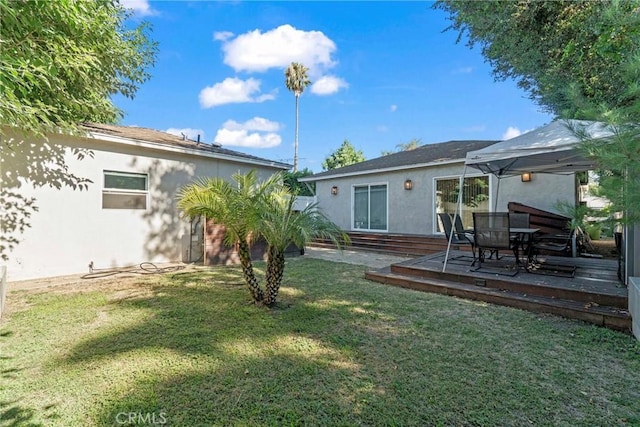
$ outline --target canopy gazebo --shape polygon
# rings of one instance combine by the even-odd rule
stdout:
[[[577,172],[591,170],[596,168],[594,161],[583,154],[578,145],[582,137],[592,139],[606,138],[613,135],[613,131],[603,123],[577,120],[558,120],[549,124],[511,139],[500,142],[479,150],[467,153],[464,170],[460,180],[461,190],[468,167],[475,168],[485,173],[495,175],[498,179],[498,192],[501,178],[530,173],[569,174]],[[624,245],[623,250],[627,253],[632,253],[633,243],[633,234],[629,228],[625,227]],[[624,275],[624,281],[633,271],[633,260],[627,258]],[[457,214],[461,213],[462,190],[459,194]],[[443,269],[445,271],[451,244],[449,243]]]

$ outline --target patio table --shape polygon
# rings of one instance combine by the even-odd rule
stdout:
[[[516,263],[520,265],[520,250],[521,248],[524,254],[525,252],[527,257],[525,264],[525,268],[528,272],[528,266],[531,260],[532,255],[533,241],[533,235],[539,232],[541,230],[538,228],[522,228],[510,227],[509,230],[510,234],[515,237],[516,259]]]

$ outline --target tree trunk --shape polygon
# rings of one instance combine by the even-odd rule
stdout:
[[[268,249],[268,254],[266,276],[266,293],[264,303],[267,306],[272,306],[275,304],[279,290],[283,277],[285,266],[285,261],[284,252],[278,250],[270,246]]]
[[[244,279],[247,284],[252,297],[255,302],[259,302],[263,300],[264,294],[253,271],[250,249],[248,243],[241,239],[238,246],[238,253],[241,263]]]
[[[295,94],[295,131],[294,154],[294,159],[293,172],[297,172],[298,170],[298,138],[299,120],[298,107],[299,95]]]

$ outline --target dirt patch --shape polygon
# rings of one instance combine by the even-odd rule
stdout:
[[[615,241],[614,239],[602,239],[600,240],[591,240],[590,243],[593,248],[593,253],[601,256],[608,259],[618,259],[618,252],[616,248]]]
[[[63,293],[68,292],[91,291],[107,288],[111,290],[126,289],[137,283],[146,283],[150,280],[155,280],[159,274],[170,274],[179,271],[184,271],[195,270],[210,267],[201,267],[190,265],[177,265],[160,265],[156,274],[150,271],[130,269],[125,272],[115,272],[112,274],[105,274],[101,275],[99,272],[92,276],[86,274],[82,275],[72,275],[13,282],[8,283],[8,292],[20,291],[49,292],[54,292]]]

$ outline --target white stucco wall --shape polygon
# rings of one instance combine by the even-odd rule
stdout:
[[[222,160],[124,145],[112,142],[66,138],[50,141],[68,146],[65,158],[73,174],[93,180],[88,190],[80,191],[65,187],[59,189],[42,186],[36,188],[25,182],[19,190],[23,195],[36,198],[37,211],[29,219],[30,227],[21,234],[16,234],[20,242],[10,254],[7,266],[7,281],[11,281],[88,272],[88,265],[92,260],[96,269],[135,265],[146,261],[155,262],[181,261],[183,249],[182,236],[189,231],[188,222],[181,218],[176,206],[176,192],[181,186],[191,182],[196,177],[214,176],[229,177],[236,172],[243,173],[255,168],[263,180],[277,169]],[[119,209],[102,209],[103,174],[104,170],[148,174],[149,196],[147,210]],[[82,147],[89,144],[94,156],[78,160],[70,152],[70,147]]]
[[[446,178],[459,177],[463,172],[463,163],[437,166],[363,175],[320,180],[316,182],[316,195],[319,208],[344,230],[353,230],[351,221],[353,189],[354,185],[386,183],[388,187],[388,233],[431,234],[435,233],[434,222],[435,215],[434,196],[434,183],[436,178]],[[527,183],[521,182],[520,177],[503,178],[499,185],[496,177],[490,175],[490,195],[489,206],[492,211],[498,195],[496,211],[506,211],[510,200],[553,212],[557,212],[555,206],[559,200],[575,202],[576,192],[574,175],[558,175],[534,174],[532,181]],[[413,189],[408,191],[403,188],[405,179],[412,179]],[[468,169],[466,176],[482,176],[476,170]],[[338,186],[338,195],[332,195],[330,189],[334,186]]]

